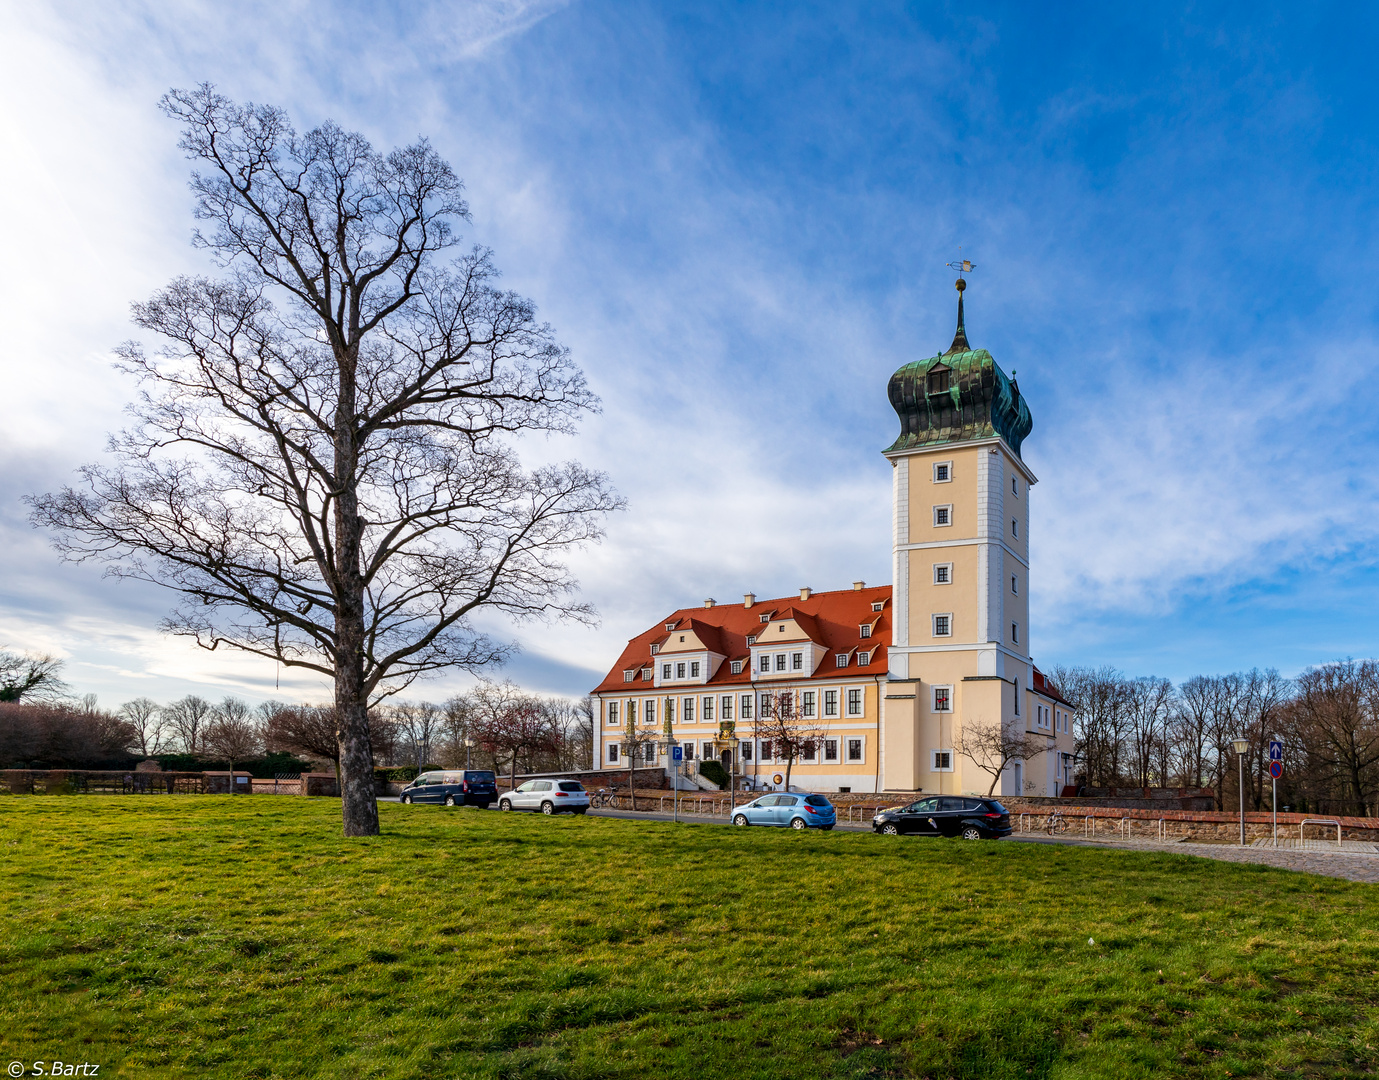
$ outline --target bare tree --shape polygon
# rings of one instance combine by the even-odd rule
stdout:
[[[1076,755],[1081,763],[1086,783],[1092,785],[1115,785],[1120,776],[1127,732],[1127,679],[1115,668],[1058,667],[1053,670],[1052,679],[1064,697],[1074,706]]]
[[[139,752],[145,758],[149,758],[157,754],[161,745],[164,726],[161,707],[151,699],[142,696],[122,705],[118,715],[129,724],[136,734]]]
[[[759,745],[770,742],[775,760],[786,760],[785,790],[789,791],[793,765],[802,758],[807,748],[820,746],[825,732],[816,718],[803,716],[797,706],[794,691],[786,691],[762,696],[753,723],[753,734]]]
[[[164,716],[182,748],[188,754],[201,754],[204,750],[204,731],[213,718],[213,708],[211,703],[195,695],[188,695],[165,708]]]
[[[1359,816],[1371,816],[1379,805],[1379,664],[1371,660],[1361,661],[1347,660],[1308,669],[1296,680],[1298,691],[1292,725],[1299,741],[1309,744],[1309,760],[1314,771],[1329,781],[1339,803]]]
[[[1143,677],[1126,682],[1124,698],[1128,732],[1127,756],[1137,783],[1142,787],[1167,783],[1165,771],[1160,767],[1167,742],[1167,723],[1172,708],[1173,688],[1170,680],[1154,677]]]
[[[387,712],[408,752],[420,771],[432,762],[433,744],[438,740],[444,719],[443,711],[433,704],[425,702],[394,704]]]
[[[236,791],[234,775],[235,764],[255,757],[262,751],[262,740],[260,730],[251,718],[250,710],[242,700],[228,696],[215,711],[211,721],[205,728],[203,739],[205,749],[208,754],[227,760],[229,772],[229,793],[233,795]]]
[[[320,761],[329,762],[338,772],[340,747],[338,715],[333,706],[280,706],[261,722],[261,730],[266,750],[270,752],[285,752]],[[371,710],[369,715],[370,727],[370,743],[380,760],[388,761],[393,753],[393,728],[377,710]]]
[[[627,759],[629,771],[629,789],[632,810],[636,810],[636,775],[639,764],[645,765],[649,760],[654,766],[655,758],[655,748],[659,740],[655,718],[644,718],[644,723],[638,727],[636,710],[630,708],[627,712],[621,740],[623,756]],[[673,717],[674,699],[668,697],[662,703],[663,715],[667,718]]]
[[[0,703],[50,703],[62,700],[70,687],[59,677],[65,661],[47,654],[37,655],[0,652]]]
[[[506,755],[510,774],[510,787],[515,786],[518,758],[524,754],[528,756],[551,748],[553,743],[548,717],[540,702],[508,681],[501,683],[483,682],[472,692],[476,704],[475,725],[477,740],[495,760],[495,766],[500,755]]]
[[[969,722],[963,724],[955,739],[955,751],[972,761],[977,767],[992,777],[987,796],[992,796],[1002,774],[1012,762],[1027,761],[1047,750],[1044,741],[1031,739],[1024,731],[1005,727],[999,722],[989,723]]]
[[[523,431],[566,432],[597,403],[568,354],[526,300],[495,288],[496,269],[483,249],[442,261],[458,243],[453,226],[469,219],[459,179],[425,140],[383,156],[362,137],[328,123],[299,137],[276,107],[238,105],[205,86],[164,96],[163,110],[184,126],[180,145],[203,171],[192,176],[197,218],[209,225],[195,241],[230,272],[226,279],[180,278],[134,311],[137,324],[166,342],[156,355],[133,343],[119,350],[123,365],[146,384],[132,427],[112,440],[113,466],[87,466],[82,487],[30,499],[35,523],[50,528],[64,557],[105,559],[116,573],[166,585],[186,598],[163,626],[211,650],[225,645],[332,678],[339,721],[344,834],[378,833],[368,718],[369,706],[428,672],[455,667],[475,671],[502,660],[510,649],[478,631],[472,617],[486,607],[517,618],[551,615],[590,619],[563,560],[566,551],[600,537],[605,513],[621,505],[602,477],[572,463],[523,471],[506,439]]]

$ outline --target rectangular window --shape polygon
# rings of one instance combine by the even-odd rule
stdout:
[[[1012,574],[1011,581],[1012,594],[1018,594],[1019,590],[1018,583],[1018,577]]]
[[[740,715],[743,720],[753,719],[753,698],[751,694],[742,694],[740,702],[741,707]]]
[[[701,749],[701,756],[703,760],[708,761],[714,757],[714,751],[713,742],[702,742]]]
[[[682,743],[683,756],[684,760],[689,761],[694,760],[694,743],[690,742]]]
[[[859,763],[863,761],[863,740],[859,737],[846,739],[847,756],[848,763]]]
[[[937,713],[952,712],[951,698],[952,688],[948,686],[936,686],[932,688],[933,706],[932,711]]]
[[[1019,643],[1019,630],[1018,623],[1012,622],[1011,627],[1011,635],[1012,643],[1017,644]]]
[[[710,696],[704,696],[702,704],[702,710],[701,714],[704,722],[712,722],[714,718],[714,698]]]
[[[933,464],[933,481],[937,483],[945,483],[951,480],[951,462],[938,462]]]
[[[756,635],[748,635],[746,638],[746,643],[749,647],[756,643]]]
[[[761,761],[768,761],[772,759],[773,753],[773,745],[771,740],[763,740],[761,743]]]
[[[837,653],[835,659],[835,666],[839,668],[844,668],[848,666],[850,653]]]
[[[730,670],[731,674],[736,675],[741,674],[743,670],[743,660],[733,660],[730,664]]]
[[[694,723],[694,715],[695,699],[691,697],[685,697],[683,701],[682,721],[687,724]]]
[[[656,759],[656,744],[653,742],[648,742],[644,748],[644,761],[648,764],[654,764]]]
[[[672,678],[672,665],[668,663],[662,665],[662,680],[668,680]]]
[[[770,672],[770,656],[766,654],[762,654],[759,659],[759,668],[761,672]]]
[[[609,763],[617,763],[619,759],[619,747],[617,743],[609,743],[607,749],[607,759]]]
[[[875,614],[883,611],[884,607],[884,602],[873,602],[872,606],[872,610]]]
[[[650,726],[655,724],[656,708],[656,703],[654,699],[647,699],[644,704],[644,724]]]
[[[933,750],[931,753],[931,767],[932,771],[941,772],[949,772],[953,771],[953,758],[951,750]]]
[[[751,741],[742,741],[739,747],[741,759],[744,761],[749,761],[753,760],[753,749]]]
[[[933,564],[933,580],[934,584],[945,585],[951,583],[952,579],[952,563],[943,563],[941,564]]]
[[[1011,479],[1011,484],[1012,494],[1018,496],[1018,491],[1017,480],[1013,475]]]
[[[629,683],[633,681],[635,676],[635,669],[631,670],[626,670],[623,672],[624,676],[624,682]]]
[[[759,716],[764,719],[771,717],[773,703],[771,694],[767,693],[762,693],[760,699],[760,709]]]
[[[823,740],[824,762],[837,762],[838,758],[838,740],[835,738],[827,738]]]
[[[684,662],[676,663],[676,679],[684,679],[686,676],[686,665]]]
[[[951,504],[947,505],[938,505],[933,507],[933,523],[935,527],[943,527],[951,525]]]
[[[934,614],[932,617],[932,633],[934,637],[947,636],[951,636],[951,614]]]
[[[1018,519],[1011,519],[1011,531],[1013,537],[1018,538],[1019,534],[1018,527]]]
[[[616,725],[619,721],[619,706],[618,702],[609,702],[607,708],[607,722],[611,725]]]
[[[817,753],[815,741],[811,739],[806,739],[801,746],[801,761],[812,764],[816,762],[816,753]]]
[[[871,652],[860,652],[857,654],[859,666],[866,666],[870,664],[871,660]]]
[[[832,689],[823,691],[823,702],[824,716],[829,718],[838,717],[838,703],[839,691],[835,689]]]
[[[1020,683],[1018,677],[1015,681],[1014,706],[1014,715],[1019,716],[1021,711],[1020,705],[1020,701],[1022,694]]]
[[[650,666],[642,670],[642,681],[651,681],[653,676],[653,670]]]
[[[862,624],[859,628],[861,638],[867,638],[871,637],[872,627],[870,624]]]
[[[660,645],[658,644],[652,644],[650,647],[650,655],[656,655],[659,653]]]
[[[690,678],[699,678],[701,664],[697,661],[695,662],[691,662],[690,669]]]
[[[720,702],[721,707],[720,712],[721,718],[726,721],[733,719],[733,699],[732,695],[722,695]]]
[[[800,652],[791,653],[791,669],[796,671],[803,670],[803,654]]]
[[[850,717],[861,717],[863,714],[863,691],[858,688],[852,688],[847,690],[847,715]]]
[[[787,659],[786,654],[776,654],[775,661],[775,667],[776,671],[781,672],[785,671],[787,666]]]
[[[801,696],[802,698],[802,715],[806,718],[814,718],[816,715],[816,691],[804,691]]]

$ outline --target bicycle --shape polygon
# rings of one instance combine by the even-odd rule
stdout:
[[[1047,835],[1053,835],[1057,833],[1063,833],[1067,831],[1069,824],[1060,811],[1055,811],[1048,816],[1045,825],[1045,831]]]
[[[600,788],[590,794],[590,808],[602,807],[606,808],[612,805],[611,798],[612,800],[611,792],[606,788]]]

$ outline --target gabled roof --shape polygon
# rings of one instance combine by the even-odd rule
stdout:
[[[1039,668],[1033,667],[1032,689],[1037,692],[1075,710],[1076,707],[1062,696],[1057,687]]]
[[[871,652],[870,664],[839,669],[826,660],[812,677],[821,679],[863,675],[885,675],[888,668],[886,653],[891,631],[889,607],[881,613],[873,613],[870,605],[891,598],[890,586],[816,593],[805,601],[793,597],[755,602],[750,608],[738,603],[681,609],[667,616],[627,643],[620,658],[593,692],[620,692],[631,689],[622,679],[623,670],[653,663],[648,646],[666,637],[665,624],[676,621],[681,630],[691,626],[708,648],[731,659],[741,659],[750,654],[746,639],[750,634],[758,637],[758,645],[768,645],[759,616],[773,613],[778,621],[788,614],[812,640],[832,653],[850,652],[860,647]],[[754,677],[750,669],[734,675],[726,660],[706,685],[749,685]],[[872,638],[861,639],[858,627],[875,620]]]

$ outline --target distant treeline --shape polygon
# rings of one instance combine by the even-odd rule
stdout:
[[[1284,773],[1278,784],[1278,805],[1311,812],[1368,816],[1379,814],[1379,662],[1346,660],[1314,667],[1291,681],[1272,669],[1190,678],[1175,686],[1167,678],[1129,677],[1112,668],[1056,667],[1049,676],[1076,710],[1076,751],[1080,782],[1091,787],[1213,787],[1222,808],[1237,806],[1239,765],[1232,741],[1244,738],[1245,803],[1251,809],[1268,809],[1272,793],[1267,758],[1270,739],[1281,738],[1285,746]]]

